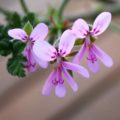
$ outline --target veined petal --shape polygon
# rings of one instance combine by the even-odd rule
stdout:
[[[63,66],[67,69],[71,70],[78,73],[87,78],[89,78],[89,75],[88,70],[81,66],[73,63],[67,62],[63,62]]]
[[[62,84],[58,84],[55,88],[55,92],[56,96],[61,97],[61,98],[65,96],[66,94],[66,89],[64,85]]]
[[[98,15],[93,24],[93,27],[91,33],[94,35],[92,36],[97,36],[104,32],[108,27],[111,21],[111,17],[112,17],[110,12],[103,12],[99,15]]]
[[[59,52],[63,57],[70,53],[74,45],[76,38],[77,37],[73,34],[72,30],[66,30],[62,35],[60,39],[59,48]]]
[[[54,71],[52,71],[49,76],[45,83],[44,87],[43,85],[42,94],[48,96],[49,96],[53,85],[52,82],[52,80],[54,80],[56,76],[56,72]]]
[[[29,45],[27,45],[23,52],[23,55],[26,57],[27,61],[25,64],[28,71],[29,72],[34,72],[35,71],[37,67],[36,66],[36,62],[32,53],[32,51]]]
[[[46,61],[44,61],[38,58],[34,53],[33,51],[33,56],[37,64],[38,64],[43,68],[47,68],[48,66],[48,62]]]
[[[63,66],[63,70],[64,76],[65,76],[67,81],[75,93],[78,89],[78,85],[77,84],[71,76]]]
[[[36,64],[32,65],[30,63],[30,66],[28,61],[27,67],[26,67],[28,72],[31,72],[29,73],[35,72],[35,71],[37,68]]]
[[[89,32],[89,27],[87,23],[85,23],[87,22],[82,19],[80,18],[76,20],[73,25],[72,29],[79,39],[80,38],[85,38],[87,34],[88,30]]]
[[[87,60],[88,66],[89,68],[92,72],[97,73],[99,70],[99,66],[98,61],[95,61],[94,63],[89,60]]]
[[[106,67],[111,67],[113,65],[113,61],[111,57],[108,55],[102,50],[98,47],[94,45],[93,46],[93,51],[96,55],[103,63]]]
[[[35,41],[34,45],[33,46],[33,51],[35,55],[38,59],[40,59],[44,61],[54,61],[52,60],[56,59],[56,49],[51,45],[47,42],[45,41]]]
[[[48,33],[48,29],[47,25],[43,24],[45,23],[41,23],[37,25],[33,30],[30,36],[31,39],[34,40],[44,40]]]
[[[84,54],[86,50],[86,48],[85,44],[83,44],[80,49],[79,51],[75,56],[73,60],[73,63],[79,64],[81,60],[82,59]]]
[[[12,29],[8,31],[8,35],[13,38],[16,39],[20,40],[24,42],[27,41],[28,36],[26,32],[24,30],[17,28],[16,29]]]
[[[95,73],[99,71],[99,66],[98,61],[96,55],[93,51],[93,47],[91,47],[88,49],[88,53],[87,60],[88,66],[91,71]]]

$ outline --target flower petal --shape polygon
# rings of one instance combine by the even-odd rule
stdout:
[[[16,39],[20,40],[24,42],[27,41],[28,36],[24,30],[17,28],[16,29],[12,29],[8,31],[8,35],[13,38]]]
[[[77,37],[73,34],[72,30],[66,30],[62,35],[60,39],[59,48],[59,52],[63,57],[70,53],[74,45],[76,38]]]
[[[33,73],[31,72],[35,72],[37,68],[36,63],[35,65],[31,65],[28,63],[27,67],[26,67],[28,72]]]
[[[33,51],[35,55],[35,57],[36,55],[38,59],[40,59],[44,61],[54,61],[52,60],[56,59],[56,54],[55,56],[56,53],[56,49],[51,45],[49,43],[45,41],[35,41],[35,42],[33,46]]]
[[[34,54],[33,52],[33,56],[37,64],[38,64],[43,68],[47,68],[48,66],[48,62],[46,61],[44,61],[40,59],[35,55]]]
[[[67,62],[63,62],[63,66],[67,69],[71,70],[78,73],[87,78],[89,78],[89,75],[88,70],[81,66],[73,63]]]
[[[75,93],[78,89],[78,85],[77,84],[71,76],[63,66],[63,72],[65,76],[67,81]]]
[[[73,63],[79,64],[81,60],[82,59],[85,52],[86,48],[85,44],[83,44],[80,49],[79,51],[75,56],[73,60]]]
[[[73,25],[72,29],[79,39],[80,38],[85,38],[87,34],[88,30],[89,32],[89,27],[87,23],[85,23],[87,22],[82,19],[80,18],[76,20]]]
[[[111,21],[111,13],[109,12],[103,12],[99,15],[98,15],[94,22],[93,27],[91,33],[94,35],[92,36],[97,36],[104,32],[108,27]]]
[[[91,71],[95,73],[99,71],[99,66],[98,61],[96,55],[93,51],[93,47],[92,46],[88,48],[88,53],[87,60],[88,66]]]
[[[61,97],[61,98],[65,96],[66,94],[66,89],[64,85],[62,84],[58,84],[55,88],[55,92],[56,96]]]
[[[42,59],[36,59],[35,57],[35,61],[43,68],[47,68],[48,66],[48,62],[46,61],[40,60]]]
[[[45,83],[45,85],[44,85],[42,90],[42,94],[46,96],[49,96],[53,85],[52,82],[52,80],[54,80],[56,76],[56,71],[52,71],[49,76]]]
[[[113,65],[113,61],[111,57],[108,55],[102,50],[98,47],[94,45],[93,46],[93,51],[96,55],[103,63],[106,67],[111,67]]]
[[[48,29],[47,25],[43,24],[45,23],[41,23],[37,25],[33,30],[30,36],[31,39],[34,40],[44,40],[48,33]]]
[[[27,68],[28,72],[34,72],[35,71],[37,67],[36,66],[36,62],[33,55],[31,48],[29,45],[27,45],[23,52],[23,55],[26,57],[27,61],[25,64],[26,68]]]
[[[99,70],[99,66],[98,61],[95,61],[94,63],[89,60],[87,60],[88,66],[89,68],[92,72],[97,73]]]

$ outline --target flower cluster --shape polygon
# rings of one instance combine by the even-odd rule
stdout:
[[[86,59],[87,59],[88,66],[92,72],[98,72],[99,68],[98,59],[100,59],[106,67],[111,67],[113,63],[112,59],[104,52],[98,47],[94,44],[94,40],[93,42],[92,39],[96,39],[98,35],[99,35],[105,31],[109,25],[111,21],[111,13],[107,12],[103,12],[96,18],[94,23],[93,23],[92,27],[88,24],[82,19],[81,18],[75,21],[71,29],[65,30],[62,35],[58,38],[59,41],[57,45],[52,45],[45,40],[47,38],[48,32],[48,26],[43,23],[38,24],[33,30],[29,36],[24,30],[17,28],[8,31],[9,36],[10,36],[15,39],[21,40],[27,44],[22,54],[26,57],[27,61],[25,64],[26,67],[29,72],[32,72],[36,70],[36,66],[39,65],[43,68],[47,68],[49,62],[50,63],[54,63],[54,68],[46,81],[44,86],[42,90],[42,94],[45,95],[50,95],[51,91],[54,87],[56,96],[60,97],[64,97],[66,94],[66,89],[64,83],[64,79],[66,80],[71,87],[73,91],[77,91],[78,89],[77,83],[74,81],[73,77],[70,73],[70,71],[73,71],[78,73],[84,77],[89,79],[89,73],[87,69],[80,65],[79,64],[85,52],[87,51],[87,55]],[[71,52],[77,39],[82,40],[83,40],[83,43],[79,51],[74,58],[72,62],[67,61],[66,58]]]

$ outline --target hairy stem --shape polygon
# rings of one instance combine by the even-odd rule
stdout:
[[[23,10],[25,14],[29,13],[29,11],[26,4],[24,0],[20,0],[20,3]]]

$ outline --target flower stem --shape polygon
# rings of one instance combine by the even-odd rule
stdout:
[[[58,12],[59,12],[58,18],[61,19],[63,15],[64,10],[66,6],[70,0],[63,0]]]
[[[23,10],[25,14],[29,13],[29,11],[26,4],[24,0],[20,0],[20,3]]]

